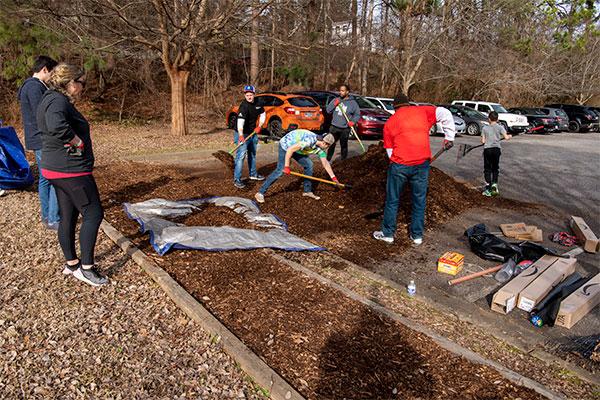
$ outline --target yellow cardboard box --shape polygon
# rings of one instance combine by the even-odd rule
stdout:
[[[445,252],[438,260],[438,272],[446,273],[452,275],[456,275],[462,270],[464,262],[464,255],[456,252]]]

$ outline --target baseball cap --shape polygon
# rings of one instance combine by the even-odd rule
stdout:
[[[405,104],[409,104],[409,98],[403,93],[398,93],[394,98],[393,102],[393,106],[395,106]]]
[[[248,85],[244,86],[244,90],[243,88],[244,93],[249,92],[256,93],[255,87],[252,85]]]
[[[324,136],[322,140],[329,145],[331,145],[335,142],[335,138],[332,134],[328,134]]]

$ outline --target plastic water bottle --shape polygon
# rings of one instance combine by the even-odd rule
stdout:
[[[408,285],[407,288],[408,295],[412,297],[413,296],[415,295],[416,291],[416,285],[414,281],[415,280],[411,280]]]

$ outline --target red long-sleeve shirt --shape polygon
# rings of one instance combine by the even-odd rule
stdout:
[[[392,162],[409,166],[418,165],[430,159],[431,155],[429,140],[429,131],[436,122],[436,106],[404,106],[396,109],[395,113],[386,123],[384,127],[384,148],[393,150],[390,158]]]

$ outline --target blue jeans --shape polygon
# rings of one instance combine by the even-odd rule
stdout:
[[[394,163],[390,163],[387,173],[386,200],[383,219],[381,227],[385,237],[393,237],[396,230],[397,215],[401,196],[405,183],[409,182],[412,194],[412,208],[410,228],[410,234],[413,239],[423,238],[424,228],[424,220],[428,185],[429,167],[430,169],[429,160],[419,165],[409,166]]]
[[[41,170],[39,172],[38,192],[41,206],[41,213],[43,222],[52,223],[56,223],[60,221],[59,210],[55,189],[46,178],[42,177]],[[34,150],[37,167],[40,169],[41,150]]]
[[[285,163],[286,150],[279,146],[278,161],[276,168],[267,178],[259,190],[260,193],[264,195],[268,189],[278,178],[282,176]],[[305,176],[306,175],[312,176],[313,172],[313,164],[311,159],[306,155],[302,155],[294,152],[291,157],[298,162],[303,167]],[[312,192],[312,182],[308,179],[304,179],[304,192]]]
[[[235,158],[234,176],[234,180],[239,182],[241,179],[244,158],[247,156],[248,158],[249,176],[257,176],[256,163],[256,154],[258,143],[258,137],[259,136],[255,135],[243,143],[237,150]],[[239,134],[234,130],[234,142],[236,145],[238,144]]]

